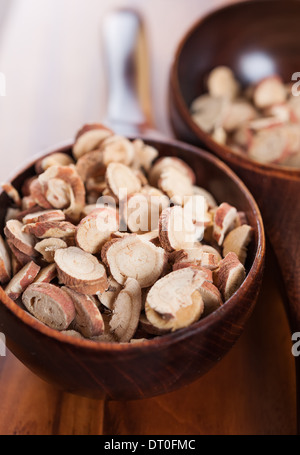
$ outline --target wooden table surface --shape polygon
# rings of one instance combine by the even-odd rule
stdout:
[[[61,435],[81,434],[112,435],[277,434],[296,434],[296,399],[294,361],[291,351],[291,339],[281,293],[281,282],[273,253],[268,249],[267,265],[263,288],[255,309],[240,340],[219,364],[196,382],[171,394],[136,402],[107,402],[78,397],[57,390],[34,375],[10,353],[5,357],[0,357],[0,434]],[[0,151],[1,155],[0,180],[6,179],[8,174],[30,156],[56,143],[73,137],[74,133],[83,123],[104,118],[106,102],[105,80],[101,66],[101,16],[113,6],[134,6],[145,15],[150,47],[153,109],[156,122],[163,133],[171,135],[166,110],[168,74],[175,48],[182,34],[199,16],[210,9],[227,2],[221,1],[183,0],[102,0],[63,0],[57,3],[50,0],[0,0],[0,71],[6,75],[7,96],[0,99]]]

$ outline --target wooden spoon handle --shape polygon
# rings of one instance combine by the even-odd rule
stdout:
[[[103,27],[103,39],[108,86],[108,97],[107,118],[105,123],[117,132],[121,134],[135,134],[143,131],[151,126],[150,102],[149,104],[147,77],[148,73],[147,69],[147,51],[143,23],[138,14],[132,10],[128,9],[119,9],[108,13],[104,20]]]

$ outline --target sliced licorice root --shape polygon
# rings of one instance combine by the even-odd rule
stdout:
[[[236,97],[240,89],[239,83],[238,83],[233,72],[229,67],[223,66],[218,66],[211,71],[208,77],[207,84],[208,89],[209,93],[212,97],[229,99],[230,100]]]
[[[151,167],[153,162],[159,155],[159,153],[157,149],[144,143],[141,139],[137,139],[133,141],[133,144],[135,152],[135,156],[133,166],[139,168],[141,168],[147,172],[149,171]]]
[[[4,227],[4,232],[7,238],[14,246],[17,249],[24,254],[28,256],[33,257],[37,255],[36,251],[34,249],[35,244],[35,240],[33,236],[29,233],[23,232],[23,225],[20,221],[16,220],[11,220],[6,223],[5,229]]]
[[[37,276],[34,281],[34,283],[49,283],[55,279],[57,275],[56,265],[55,264],[51,264],[47,266],[43,268],[42,268]]]
[[[0,282],[1,284],[5,284],[10,281],[12,271],[10,255],[6,244],[1,235],[0,238]]]
[[[137,280],[131,278],[127,278],[123,290],[121,290],[116,299],[113,310],[113,315],[110,321],[110,328],[114,335],[118,340],[120,342],[129,342],[134,335],[137,329],[141,311],[141,288]]]
[[[19,193],[15,187],[10,183],[3,183],[1,186],[6,193],[12,200],[16,205],[16,206],[20,208],[22,205],[22,200]]]
[[[42,255],[43,259],[47,262],[50,263],[54,263],[54,259],[55,251],[59,249],[67,248],[68,247],[67,243],[63,240],[58,238],[48,238],[38,242],[35,246],[35,250]]]
[[[174,204],[184,205],[185,198],[189,197],[194,195],[194,190],[193,185],[190,178],[179,170],[174,167],[171,167],[163,171],[158,182],[158,186],[171,200]]]
[[[31,261],[20,270],[10,281],[5,289],[6,294],[13,300],[17,300],[29,285],[34,281],[40,270],[40,267],[32,261]]]
[[[118,135],[114,135],[109,137],[103,141],[100,148],[103,154],[103,162],[106,167],[113,162],[117,163],[121,163],[127,166],[131,165],[134,159],[135,155],[135,149],[133,143],[126,138]]]
[[[97,177],[104,176],[106,171],[106,167],[103,161],[103,153],[97,149],[93,151],[89,152],[84,155],[77,161],[76,166],[77,171],[83,182],[86,182],[88,179]]]
[[[252,238],[253,232],[252,227],[246,224],[244,224],[232,230],[226,237],[223,244],[223,256],[225,257],[228,253],[232,252],[236,254],[240,262],[244,265],[246,261],[247,255],[247,249],[250,242]]]
[[[139,178],[135,174],[133,170],[121,163],[110,163],[107,168],[106,175],[106,182],[108,186],[113,195],[119,199],[124,199],[127,195],[139,192],[142,186]]]
[[[194,185],[196,181],[196,177],[194,171],[182,160],[176,157],[163,157],[158,159],[150,170],[148,176],[149,182],[153,187],[157,187],[159,181],[163,173],[171,168],[175,168],[179,172],[188,178],[190,182]]]
[[[106,272],[104,266],[98,261],[96,257],[89,253],[85,252],[79,248],[75,247],[68,247],[70,248],[56,250],[54,258],[58,272],[58,276],[61,283],[82,294],[94,295],[100,292],[104,292],[108,287]]]
[[[23,219],[23,224],[29,224],[33,223],[42,222],[64,221],[65,219],[65,214],[60,210],[44,210],[46,211],[41,211],[25,215]]]
[[[159,237],[161,245],[166,251],[171,252],[175,250],[179,250],[193,247],[196,240],[196,227],[193,222],[191,214],[186,211],[181,206],[175,206],[163,210],[159,220]]]
[[[137,193],[128,197],[127,201],[122,205],[123,211],[122,215],[130,231],[134,233],[142,234],[157,229],[159,218],[163,210],[169,206],[169,201],[168,197],[164,195],[156,196],[152,196],[148,194]]]
[[[159,328],[174,331],[189,326],[200,318],[204,310],[204,303],[199,289],[205,280],[202,272],[192,267],[178,270],[170,273],[156,282],[150,290],[147,296],[145,307],[146,316],[152,325]]]
[[[270,76],[272,77],[267,77],[260,81],[257,85],[254,90],[253,97],[254,104],[260,109],[266,108],[272,105],[281,103],[286,101],[286,89],[284,84],[279,76]]]
[[[136,279],[141,287],[145,288],[153,285],[158,278],[162,275],[167,262],[167,258],[163,249],[149,242],[140,240],[137,235],[130,235],[120,239],[115,239],[103,247],[102,252],[102,259],[108,266],[112,275],[117,282],[123,285],[128,277]]]
[[[95,336],[101,335],[104,330],[104,322],[101,314],[94,300],[91,296],[82,294],[75,291],[67,287],[62,287],[62,291],[63,290],[68,293],[72,300],[75,307],[75,312],[76,312],[74,320],[72,324],[72,328],[83,335],[84,337],[89,338]]]
[[[82,156],[87,153],[92,151],[98,149],[103,141],[107,138],[113,135],[112,131],[101,124],[90,124],[84,126],[78,133],[76,137],[74,146],[73,147],[73,157],[77,160]]]
[[[229,230],[234,224],[237,214],[237,209],[229,204],[227,203],[222,203],[216,210],[214,218],[213,237],[217,241],[219,246],[223,245],[224,238],[226,234]]]
[[[111,234],[119,229],[119,219],[118,210],[108,207],[106,208],[100,208],[93,211],[83,219],[81,221],[76,230],[76,244],[83,250],[91,254],[99,253],[105,242],[109,240]]]
[[[52,328],[60,331],[65,330],[68,328],[75,317],[75,308],[71,298],[63,289],[48,283],[34,283],[28,286],[22,297],[22,301],[27,310],[40,321]]]
[[[74,159],[73,161],[72,157],[65,153],[57,152],[58,153],[53,153],[37,161],[35,165],[35,169],[37,174],[40,174],[47,170],[50,167],[54,165],[67,166],[73,164],[74,164]]]
[[[57,238],[74,237],[76,230],[76,226],[68,222],[64,221],[60,222],[52,221],[48,222],[47,220],[43,222],[39,222],[23,225],[22,232],[33,235],[39,239],[53,238]]]
[[[244,267],[239,260],[236,254],[230,251],[226,256],[219,264],[219,268],[217,274],[217,286],[226,302],[237,290],[240,287],[246,276],[245,268]]]
[[[119,293],[122,289],[122,285],[117,282],[112,276],[108,276],[108,289],[101,293],[98,293],[98,298],[101,304],[107,309],[111,311],[113,310],[113,307],[116,299]]]

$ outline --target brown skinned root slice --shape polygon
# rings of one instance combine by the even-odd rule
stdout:
[[[189,178],[180,171],[173,167],[167,169],[162,173],[158,183],[158,187],[171,199],[174,204],[184,205],[184,200],[189,196],[193,196],[194,194],[193,186]]]
[[[212,139],[219,143],[220,144],[225,145],[228,137],[227,133],[224,128],[220,126],[216,126],[211,134]]]
[[[71,298],[75,307],[76,314],[74,320],[72,324],[72,328],[83,335],[84,337],[89,338],[95,336],[101,335],[104,330],[104,322],[101,314],[93,299],[90,296],[81,294],[67,287],[61,287]]]
[[[237,99],[230,104],[226,112],[222,125],[225,131],[230,133],[237,129],[248,122],[256,118],[258,114],[252,105],[248,101],[241,99]]]
[[[13,253],[11,255],[11,260],[12,276],[15,276],[22,268],[22,267],[27,264],[22,265],[21,263]],[[29,260],[27,263],[30,262]]]
[[[86,338],[84,337],[80,334],[80,333],[75,330],[69,329],[70,330],[65,330],[61,331],[61,335],[62,334],[69,336],[73,338],[75,338],[83,340]]]
[[[81,178],[83,182],[86,182],[88,179],[97,177],[104,176],[106,171],[106,167],[103,161],[103,153],[97,149],[93,151],[89,152],[82,156],[77,162],[76,167],[78,174]]]
[[[229,67],[223,66],[218,66],[211,71],[208,77],[207,84],[208,91],[210,95],[217,98],[221,98],[234,99],[237,95],[240,89],[239,83],[235,78],[233,71]]]
[[[47,198],[51,202],[52,208],[62,208],[61,205],[66,203],[68,195],[69,197],[70,203],[68,207],[64,209],[65,215],[73,221],[77,221],[80,217],[81,212],[85,205],[85,189],[84,184],[77,172],[75,166],[52,166],[45,171],[44,173],[40,175],[38,179]],[[56,185],[53,185],[53,179],[55,183],[59,180],[64,182],[65,186],[59,188],[63,189],[62,193],[57,191]]]
[[[87,253],[76,247],[68,247],[70,248],[57,250],[54,257],[58,272],[58,276],[61,283],[82,294],[94,295],[100,292],[104,292],[108,287],[106,272],[104,266],[98,261],[96,257],[88,253]]]
[[[128,195],[134,193],[138,193],[140,190],[142,185],[139,179],[130,168],[121,163],[110,163],[107,168],[106,177],[106,181],[109,188],[113,195],[119,199],[119,200],[124,198]]]
[[[200,292],[204,303],[204,311],[202,316],[204,317],[211,313],[217,309],[223,304],[222,297],[217,287],[212,283],[208,281],[205,281],[199,289]]]
[[[165,334],[169,332],[171,330],[160,328],[155,326],[151,323],[149,321],[144,313],[141,313],[139,321],[139,328],[147,334],[155,336],[160,336]]]
[[[114,303],[119,293],[122,289],[122,287],[112,276],[108,276],[108,289],[102,293],[98,293],[98,298],[101,304],[106,308],[111,311],[113,310]]]
[[[34,281],[40,270],[40,267],[32,261],[26,265],[14,276],[5,289],[6,294],[13,300],[17,300],[30,284]]]
[[[26,215],[23,219],[23,224],[28,224],[40,222],[64,221],[65,219],[65,214],[60,210],[47,210],[38,212]]]
[[[2,187],[4,191],[9,197],[15,203],[17,207],[21,208],[22,204],[22,201],[18,191],[16,189],[11,183],[4,183],[3,182]]]
[[[53,208],[49,201],[47,199],[44,193],[43,188],[41,184],[38,179],[36,179],[31,182],[30,187],[30,196],[35,200],[36,204],[42,208],[47,209],[51,209]]]
[[[74,161],[68,154],[64,153],[58,152],[47,156],[37,161],[35,165],[35,169],[37,174],[40,174],[47,170],[50,167],[54,165],[64,166],[68,166],[75,163],[74,162]]]
[[[34,283],[28,286],[22,297],[22,301],[24,305],[31,314],[47,326],[60,331],[65,330],[68,328],[75,317],[75,308],[72,300],[70,296],[60,288],[48,283]]]
[[[126,204],[122,204],[123,211],[123,217],[127,224],[128,228],[131,232],[140,234],[154,230],[157,228],[160,216],[162,211],[169,206],[169,199],[165,196],[152,196],[145,194],[137,193],[128,197]]]
[[[76,227],[72,224],[66,221],[58,222],[54,221],[50,222],[44,221],[46,222],[40,222],[28,224],[24,225],[22,231],[27,234],[31,234],[40,239],[53,238],[58,238],[73,237],[76,231]]]
[[[128,342],[133,338],[138,326],[141,309],[141,288],[138,282],[132,278],[128,278],[124,284],[124,288],[118,295],[114,305],[113,315],[110,321],[110,328],[114,335],[118,340],[120,342]]]
[[[217,286],[221,293],[226,302],[238,289],[240,287],[246,276],[245,268],[240,262],[236,254],[230,251],[226,256],[219,264],[219,269],[217,273]]]
[[[30,210],[35,207],[36,207],[36,203],[34,199],[30,196],[29,196],[22,198],[22,211],[25,211]]]
[[[17,259],[18,263],[22,266],[19,268],[21,268],[33,260],[34,258],[23,253],[15,247],[11,239],[7,239],[7,243],[12,253],[12,257],[13,256]]]
[[[28,256],[32,256],[33,257],[37,255],[36,251],[34,250],[35,242],[35,238],[30,234],[22,232],[23,225],[20,221],[16,220],[9,220],[4,228],[4,232],[6,236],[16,248],[24,254]]]
[[[73,147],[73,157],[77,160],[82,156],[87,153],[94,150],[98,149],[103,141],[107,138],[113,135],[112,131],[101,124],[91,124],[89,125],[85,125],[78,133],[76,137],[75,143]]]
[[[154,161],[159,155],[159,154],[158,150],[153,147],[146,144],[140,139],[137,139],[133,141],[134,151],[135,149],[135,156],[133,166],[137,168],[142,168],[144,171],[149,172]]]
[[[148,242],[140,240],[137,235],[131,235],[121,239],[117,239],[108,243],[108,247],[104,252],[106,262],[108,265],[111,273],[115,280],[123,286],[127,278],[135,278],[143,289],[153,285],[163,272],[166,264],[166,258],[164,250]]]
[[[47,266],[41,269],[41,270],[34,281],[34,283],[49,283],[54,280],[57,276],[56,264],[51,264]]]
[[[205,268],[209,270],[213,270],[217,268],[219,261],[217,256],[213,253],[203,251],[202,245],[194,248],[177,251],[173,254],[174,265],[173,268],[175,270],[181,267],[177,267],[187,263],[191,265],[200,266]]]
[[[204,309],[204,303],[199,290],[204,281],[202,272],[192,268],[185,268],[170,273],[156,282],[149,291],[146,301],[145,310],[147,318],[151,324],[158,328],[173,331],[189,326],[200,318]]]
[[[91,254],[99,253],[105,242],[109,240],[112,233],[118,230],[119,226],[119,220],[118,211],[112,208],[100,208],[95,210],[82,220],[78,226],[76,232],[76,244],[83,250]]]
[[[275,104],[279,104],[285,102],[287,97],[286,94],[286,90],[284,85],[280,77],[276,76],[272,76],[264,79],[259,82],[256,87],[253,94],[253,100],[256,107],[260,109],[268,108],[270,106]]]
[[[11,261],[8,249],[4,240],[1,235],[0,238],[0,282],[1,284],[5,284],[10,281],[12,269],[11,265]]]
[[[195,184],[196,178],[194,171],[182,160],[176,157],[164,157],[159,159],[158,159],[150,170],[148,177],[150,183],[153,187],[157,187],[159,181],[161,177],[162,173],[170,168],[175,168],[189,179],[192,184]]]
[[[225,258],[228,253],[233,252],[236,254],[240,262],[244,265],[246,261],[247,255],[247,249],[250,242],[252,238],[253,230],[251,226],[245,224],[232,230],[226,237],[223,244],[223,255]]]
[[[38,242],[35,246],[35,250],[42,255],[43,259],[47,262],[50,263],[54,263],[54,259],[55,251],[59,249],[63,249],[68,247],[67,243],[64,240],[56,238],[48,238]]]
[[[213,273],[210,269],[202,267],[201,265],[197,265],[191,262],[184,262],[182,263],[175,263],[173,266],[173,271],[179,270],[184,268],[191,267],[203,272],[203,277],[206,281],[213,282]]]
[[[227,105],[222,98],[215,98],[207,94],[205,94],[200,96],[194,100],[191,106],[192,119],[197,125],[200,128],[207,133],[211,133],[215,130],[217,126],[221,125],[224,116],[224,112]]]
[[[162,247],[169,252],[193,247],[194,245],[196,234],[196,228],[190,216],[186,216],[185,211],[181,206],[175,206],[174,207],[168,208],[163,211],[160,217],[159,224],[159,237]]]
[[[215,213],[214,219],[213,238],[217,241],[219,246],[223,245],[224,238],[226,234],[233,224],[237,215],[237,211],[236,208],[227,203],[222,203],[217,209]]]
[[[116,135],[107,138],[101,145],[101,150],[103,154],[103,162],[106,167],[113,162],[121,163],[127,166],[131,165],[135,155],[135,150],[133,145],[131,141],[124,137]]]
[[[215,207],[217,207],[217,203],[214,197],[210,192],[203,188],[198,186],[193,186],[194,195],[198,195],[203,196],[206,200],[209,208],[211,209]]]

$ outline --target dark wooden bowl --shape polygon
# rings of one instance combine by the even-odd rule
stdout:
[[[226,201],[246,212],[250,223],[254,230],[254,240],[250,249],[247,263],[248,275],[240,288],[221,308],[189,328],[148,341],[140,345],[97,343],[91,341],[75,339],[47,327],[35,319],[7,297],[0,287],[0,329],[6,336],[8,347],[25,365],[42,378],[70,392],[86,396],[123,400],[144,398],[166,393],[187,384],[201,376],[222,358],[239,337],[254,306],[260,288],[263,271],[265,248],[264,230],[259,210],[253,198],[245,186],[229,168],[213,156],[199,149],[176,142],[171,143],[152,141],[146,141],[158,148],[161,156],[177,156],[185,160],[195,171],[199,183],[211,191],[219,201]],[[11,181],[19,189],[26,178],[34,174],[33,162]],[[10,202],[3,192],[0,196],[0,219],[2,230],[6,210]],[[71,153],[71,146],[58,150]]]
[[[193,144],[204,146],[227,162],[246,184],[254,196],[261,210],[267,233],[275,250],[283,275],[289,300],[289,312],[292,330],[300,332],[300,243],[299,239],[300,223],[300,169],[259,164],[233,152],[227,147],[217,143],[194,123],[189,113],[189,107],[192,100],[204,92],[204,81],[210,70],[219,65],[226,65],[232,68],[237,77],[244,86],[270,74],[277,73],[287,82],[291,82],[292,74],[300,70],[300,2],[296,0],[260,0],[234,4],[215,11],[197,22],[187,33],[179,45],[171,72],[170,89],[170,115],[173,128],[177,137]]]

